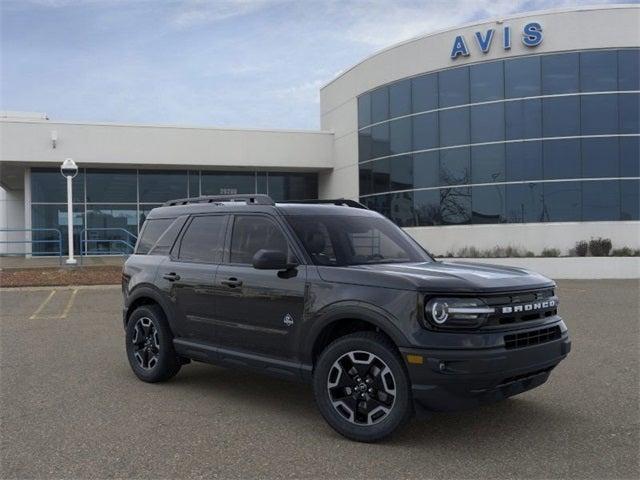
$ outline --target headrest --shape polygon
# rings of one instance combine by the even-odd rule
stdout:
[[[305,235],[305,244],[308,249],[310,254],[315,254],[322,253],[325,248],[325,238],[323,234],[320,230],[314,229],[308,229]]]

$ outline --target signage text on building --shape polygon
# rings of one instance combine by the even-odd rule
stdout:
[[[531,22],[524,25],[522,32],[521,40],[524,45],[528,47],[534,47],[538,45],[542,42],[543,37],[541,24],[537,22]],[[479,48],[482,53],[488,53],[490,49],[495,36],[495,29],[491,28],[484,32],[478,31],[474,33],[475,40]],[[460,56],[470,56],[470,50],[463,35],[459,35],[455,37],[450,57],[454,60]],[[504,26],[502,32],[502,48],[508,51],[511,47],[511,41],[512,34],[510,26]]]

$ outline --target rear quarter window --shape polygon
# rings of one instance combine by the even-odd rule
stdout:
[[[176,219],[153,219],[145,221],[136,250],[136,254],[148,254],[151,249],[156,243],[160,237],[174,221]]]

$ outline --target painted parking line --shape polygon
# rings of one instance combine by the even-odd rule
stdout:
[[[80,289],[78,288],[73,288],[70,295],[68,300],[62,312],[63,313],[50,315],[50,314],[45,315],[41,315],[41,313],[54,296],[58,290],[52,290],[51,292],[29,319],[31,320],[42,319],[66,319],[74,303],[74,301]]]
[[[56,293],[56,290],[52,290],[50,293],[40,305],[36,310],[28,319],[33,320],[37,318],[40,313],[46,306]]]

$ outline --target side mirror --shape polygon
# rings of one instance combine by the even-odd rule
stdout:
[[[257,251],[252,260],[252,264],[254,268],[264,270],[285,270],[291,267],[290,266],[287,261],[287,254],[278,250],[272,250],[262,249]]]

